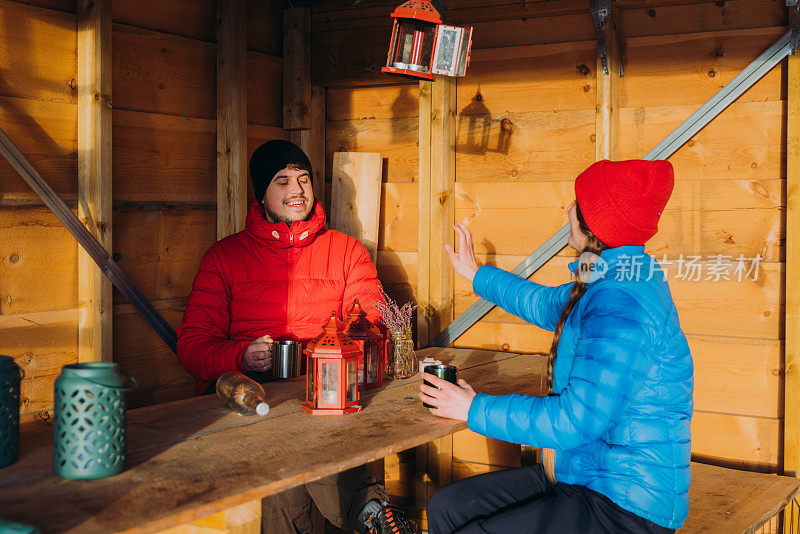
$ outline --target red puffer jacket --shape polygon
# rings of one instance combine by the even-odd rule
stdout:
[[[310,220],[293,222],[290,228],[284,223],[268,223],[260,205],[254,201],[247,216],[245,230],[223,239],[212,246],[203,257],[191,291],[182,324],[178,330],[178,355],[184,366],[198,381],[199,393],[225,371],[241,370],[241,358],[248,344],[266,333],[274,339],[310,340],[322,333],[322,327],[334,311],[341,320],[357,298],[373,323],[379,316],[374,303],[382,299],[380,283],[366,248],[355,238],[324,227],[326,220],[323,207],[317,202]]]

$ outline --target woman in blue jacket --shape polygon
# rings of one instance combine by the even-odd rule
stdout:
[[[674,176],[668,161],[624,161],[599,161],[575,179],[576,202],[567,208],[571,231],[568,245],[583,254],[570,268],[577,274],[573,283],[555,287],[541,286],[486,264],[478,269],[472,250],[472,238],[467,228],[458,223],[459,252],[446,248],[456,272],[472,282],[475,293],[539,327],[555,332],[547,371],[552,394],[546,397],[477,394],[463,379],[457,387],[426,373],[425,378],[440,389],[421,385],[421,398],[439,409],[430,409],[434,415],[467,421],[469,429],[492,438],[556,450],[555,483],[549,482],[540,465],[479,475],[443,487],[429,501],[427,514],[430,533],[570,533],[673,532],[687,517],[690,476],[690,422],[692,411],[693,367],[691,357],[665,277],[655,260],[644,252],[644,243],[656,233],[658,220],[672,192]]]

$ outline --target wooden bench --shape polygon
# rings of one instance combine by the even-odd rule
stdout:
[[[679,532],[683,534],[697,533],[732,534],[753,533],[775,517],[795,499],[800,491],[800,479],[717,467],[692,462],[692,475],[689,516],[683,527]],[[799,532],[798,527],[795,523],[794,532]]]

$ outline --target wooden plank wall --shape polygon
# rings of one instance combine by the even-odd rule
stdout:
[[[113,4],[113,257],[175,328],[180,324],[186,299],[202,255],[215,239],[216,152],[215,41],[215,0],[174,0],[164,1],[116,0]],[[27,374],[22,386],[22,419],[52,409],[52,384],[62,365],[77,361],[77,244],[3,160],[0,164],[0,300],[0,353],[13,356]],[[77,19],[73,0],[0,1],[0,79],[0,124],[59,194],[75,209],[77,194]],[[114,293],[114,360],[137,379],[140,387],[130,398],[131,407],[192,396],[195,383],[172,354],[120,294]],[[287,137],[281,125],[281,1],[251,1],[248,5],[248,142],[250,151],[265,140]]]
[[[696,459],[728,466],[772,472],[781,470],[783,395],[783,331],[786,65],[784,61],[671,158],[676,171],[676,189],[649,252],[672,261],[700,255],[702,270],[699,282],[676,278],[678,263],[669,266],[670,285],[694,356],[696,376],[693,448]],[[447,0],[447,22],[474,25],[474,50],[467,76],[458,80],[457,103],[456,220],[465,220],[474,233],[479,260],[511,269],[567,221],[563,209],[574,198],[573,179],[595,158],[596,39],[585,2],[532,2]],[[350,0],[327,0],[312,10],[313,83],[327,85],[327,161],[335,151],[382,151],[385,158],[378,271],[390,294],[404,302],[417,295],[418,88],[380,73],[391,29],[388,14],[396,2],[379,1],[355,10]],[[619,159],[639,158],[787,30],[784,3],[768,0],[690,1],[618,0],[624,75],[620,81]],[[456,342],[456,346],[530,352],[547,350],[553,336],[500,310],[494,310]],[[453,440],[453,477],[519,464],[519,450],[463,433]],[[757,280],[706,280],[718,255],[761,259]],[[413,452],[387,459],[387,486],[394,496],[413,496]],[[563,251],[536,274],[533,280],[550,284],[569,282],[566,264],[573,259],[570,249]],[[476,300],[468,286],[456,280],[456,315]],[[362,44],[354,48],[346,37],[355,30]]]

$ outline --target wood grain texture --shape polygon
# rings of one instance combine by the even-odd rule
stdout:
[[[280,57],[266,55],[255,52],[247,52],[247,117],[248,123],[252,123],[278,127],[282,127],[282,61]]]
[[[390,119],[417,117],[419,112],[419,99],[418,84],[404,84],[400,85],[353,87],[339,87],[327,89],[326,98],[326,120]]]
[[[494,48],[474,51],[465,77],[458,80],[458,91],[457,104],[460,114],[470,110],[469,106],[478,91],[483,96],[482,103],[491,114],[515,112],[594,109],[596,88],[595,66],[596,44],[594,40],[581,42]]]
[[[420,228],[419,238],[430,240],[428,261],[430,265],[429,282],[430,301],[425,310],[425,315],[429,321],[429,334],[438,333],[454,319],[454,280],[455,276],[444,246],[455,247],[455,233],[452,226],[455,221],[456,140],[456,82],[454,78],[442,77],[433,84],[431,101],[430,192],[427,201],[430,212],[429,226],[427,230]],[[417,260],[420,264],[425,261],[421,252]],[[418,284],[424,284],[424,279],[420,276]],[[420,198],[421,208],[424,199]]]
[[[593,106],[591,110],[539,111],[500,113],[491,115],[486,152],[463,149],[470,144],[468,140],[470,136],[478,137],[484,135],[485,126],[481,122],[459,121],[460,128],[457,133],[456,175],[459,182],[472,181],[511,181],[562,180],[572,182],[576,176],[593,162],[595,157],[595,111]],[[492,108],[492,100],[484,100],[486,107]]]
[[[0,211],[0,232],[3,237],[0,243],[0,314],[4,315],[58,309],[78,307],[77,268],[77,244],[68,232],[48,209],[40,206],[3,207]]]
[[[216,19],[215,14],[215,0],[172,0],[168,1],[150,0],[119,0],[113,3],[112,15],[114,23],[119,23],[168,34],[209,42],[215,42]]]
[[[113,115],[113,171],[114,175],[113,194],[116,201],[158,202],[215,202],[216,198],[216,123],[211,120],[122,110],[114,110]]]
[[[215,241],[215,210],[206,206],[155,204],[139,205],[134,204],[118,206],[114,213],[117,224],[114,253],[119,265],[131,278],[148,299],[178,298],[187,296],[203,255]],[[125,302],[120,293],[115,293],[116,302]]]
[[[217,4],[216,89],[216,192],[217,216],[216,221],[217,239],[221,239],[244,229],[246,214],[248,209],[247,200],[248,175],[247,170],[247,99],[246,5],[238,0],[219,0]]]
[[[33,312],[0,316],[0,353],[12,357],[23,372],[22,391],[20,402],[20,416],[24,418],[44,410],[51,410],[53,402],[52,383],[64,365],[78,362],[78,308],[71,308],[53,311]]]
[[[417,251],[418,243],[418,233],[419,229],[416,223],[419,215],[419,202],[418,183],[393,182],[383,184],[379,245],[379,250],[396,251]]]
[[[334,155],[334,162],[332,176],[331,205],[330,211],[331,227],[359,240],[367,249],[373,262],[377,259],[380,208],[382,157],[381,153],[366,153],[338,152]]]
[[[216,114],[215,77],[215,48],[214,44],[122,25],[113,25],[113,62],[112,81],[114,89],[114,109],[119,109],[214,119]]]
[[[739,469],[772,473],[778,473],[781,468],[781,456],[779,450],[781,443],[781,419],[742,416],[733,414],[704,412],[695,410],[692,420],[692,452],[694,460]]]
[[[75,15],[35,7],[12,1],[5,0],[0,3],[0,18],[8,23],[0,25],[0,41],[7,43],[0,54],[0,70],[2,77],[0,84],[0,95],[46,101],[54,103],[77,104],[77,20]]]
[[[719,32],[711,32],[651,37],[627,38],[626,46],[625,76],[620,79],[622,106],[627,107],[639,107],[695,104],[697,108],[710,98],[778,39],[785,31],[785,27],[768,27]],[[781,62],[739,98],[737,102],[775,101],[785,97],[782,93],[782,80],[786,64]],[[675,58],[680,58],[679,67],[674,66]],[[663,76],[665,69],[669,70],[669,76]]]
[[[114,337],[115,341],[114,360],[122,370],[134,377],[138,386],[128,394],[128,402],[133,407],[151,404],[158,401],[159,392],[178,389],[184,393],[178,399],[194,395],[196,380],[188,374],[176,356],[164,343],[140,315],[128,305],[115,306],[114,315]],[[174,329],[180,326],[185,308],[185,299],[151,301],[158,311]]]
[[[311,25],[310,12],[308,8],[284,9],[283,18],[283,26],[284,30],[283,45],[283,128],[289,130],[308,129],[310,125],[311,91],[312,80],[311,75]]]
[[[285,3],[281,0],[247,0],[247,43],[248,49],[265,54],[282,57],[283,25],[283,17],[282,13]]]
[[[427,315],[427,309],[433,297],[431,291],[432,261],[431,241],[429,235],[432,223],[431,202],[433,188],[432,179],[432,145],[433,125],[431,120],[433,105],[433,82],[421,81],[419,85],[419,137],[418,156],[419,168],[418,207],[419,211],[418,224],[417,262],[418,273],[416,325],[417,346],[425,346],[434,334],[433,328]],[[415,480],[415,499],[418,505],[427,499],[427,482],[418,476]],[[427,467],[427,445],[417,449],[417,471]]]
[[[657,3],[633,0],[620,4],[622,25],[627,36],[657,35],[691,33],[701,31],[720,31],[786,25],[786,13],[782,6],[770,0],[728,0],[722,5],[717,2],[665,2]]]
[[[325,105],[326,101],[325,88],[314,86],[311,90],[311,103],[308,116],[309,128],[305,130],[293,130],[289,133],[291,141],[300,146],[309,158],[312,166],[314,196],[322,202],[323,206],[328,206],[326,190],[325,142],[326,138]]]
[[[689,509],[689,516],[680,532],[684,534],[709,532],[722,533],[752,533],[780,511],[797,495],[798,489],[794,484],[793,479],[739,471],[701,464],[693,462]]]
[[[682,254],[707,256],[721,254],[737,258],[741,253],[750,258],[760,254],[764,261],[779,262],[784,258],[785,232],[783,221],[783,206],[785,202],[784,181],[776,179],[764,180],[703,180],[677,181],[673,194],[659,223],[659,233],[646,245],[649,253],[677,258]],[[468,224],[475,237],[475,249],[478,253],[527,255],[567,221],[564,209],[574,198],[573,184],[569,182],[456,182],[455,218]],[[560,254],[573,256],[572,249],[564,249]]]
[[[10,97],[0,97],[0,127],[12,139],[19,149],[63,199],[74,201],[77,197],[78,184],[77,157],[77,104],[65,104]],[[0,162],[0,199],[33,199],[37,196],[4,158]]]
[[[735,103],[731,105],[669,158],[674,167],[676,180],[691,179],[715,179],[782,178],[784,174],[785,133],[782,125],[785,120],[785,105],[778,101]],[[622,108],[620,118],[620,159],[641,158],[698,108],[694,105],[638,108]]]
[[[261,500],[258,499],[215,514],[195,520],[188,524],[164,530],[159,534],[259,534],[261,530]]]
[[[78,217],[105,250],[112,250],[112,161],[111,12],[111,0],[84,0],[79,3],[78,20]],[[79,338],[79,362],[112,361],[113,353],[112,320],[112,284],[82,247],[78,251]]]
[[[605,58],[600,56],[601,51],[598,44],[597,57],[595,67],[597,79],[597,93],[596,100],[597,106],[596,129],[595,157],[598,161],[606,159],[616,160],[617,147],[619,134],[620,82],[621,67],[619,11],[612,9],[609,19],[604,23],[602,30],[605,47]],[[603,58],[607,64],[603,69]]]
[[[414,182],[419,180],[419,149],[418,145],[419,121],[415,116],[398,119],[373,119],[338,121],[327,121],[326,126],[326,175],[331,175],[333,152],[381,152],[386,161],[384,171],[385,181],[390,182]]]

